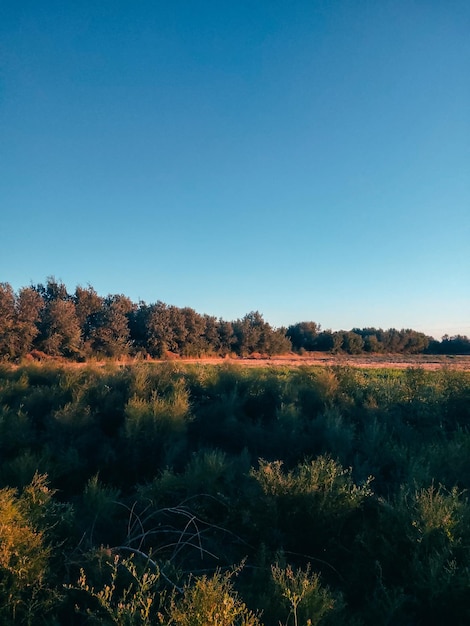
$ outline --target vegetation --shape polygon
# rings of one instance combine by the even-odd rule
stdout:
[[[85,288],[78,286],[73,294],[68,293],[64,284],[51,277],[45,283],[23,288],[16,294],[8,283],[0,283],[0,361],[21,362],[25,357],[36,358],[58,357],[75,361],[106,358],[117,359],[128,356],[157,359],[177,357],[224,356],[228,355],[245,356],[255,353],[266,355],[283,354],[293,349],[298,352],[317,351],[343,352],[349,354],[372,353],[395,353],[414,354],[426,352],[441,354],[470,354],[470,341],[466,336],[444,337],[440,343],[419,332],[408,329],[399,330],[393,329],[386,330],[371,328],[340,331],[322,330],[317,322],[301,322],[286,328],[273,328],[258,311],[247,313],[243,318],[231,321],[200,314],[188,307],[180,308],[160,302],[154,304],[134,303],[122,293],[100,297],[91,286]]]
[[[192,365],[163,362],[118,366],[35,364],[0,366],[0,615],[2,624],[88,625],[93,624],[146,625],[302,626],[309,625],[468,624],[470,576],[470,469],[470,374],[449,369],[363,370],[344,367],[256,368]],[[114,299],[108,305],[114,313],[127,305]]]

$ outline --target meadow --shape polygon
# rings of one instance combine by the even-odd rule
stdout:
[[[88,624],[213,626],[388,625],[468,624],[470,620],[470,508],[467,492],[470,485],[470,372],[445,366],[430,372],[421,367],[364,368],[347,365],[255,366],[171,362],[74,366],[54,363],[0,366],[0,619],[2,624]]]

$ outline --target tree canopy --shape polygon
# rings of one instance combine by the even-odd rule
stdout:
[[[75,360],[85,360],[89,358],[137,356],[160,359],[171,356],[190,357],[262,354],[269,356],[294,350],[300,353],[315,351],[341,352],[349,354],[374,353],[405,353],[470,354],[470,340],[465,336],[443,337],[441,343],[413,329],[355,328],[351,330],[322,330],[320,324],[314,321],[302,321],[285,328],[274,328],[259,311],[251,311],[241,318],[230,321],[200,313],[189,307],[182,308],[159,301],[155,303],[135,302],[123,294],[98,295],[92,286],[77,286],[73,293],[69,293],[64,283],[50,276],[45,283],[22,288],[16,294],[9,283],[0,283],[0,360],[17,361],[32,353]]]

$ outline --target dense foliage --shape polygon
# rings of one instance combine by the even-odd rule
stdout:
[[[468,624],[470,620],[470,507],[467,494],[470,483],[470,373],[450,370],[362,370],[343,367],[248,369],[231,366],[180,365],[166,362],[124,366],[29,365],[0,367],[0,620],[2,624],[219,625],[407,625]]]
[[[50,277],[46,283],[23,288],[16,294],[9,283],[0,283],[0,360],[19,362],[27,356],[39,358],[57,357],[80,361],[92,358],[136,356],[145,358],[198,357],[205,355],[229,355],[244,356],[256,353],[267,355],[282,354],[291,350],[344,352],[349,354],[372,353],[417,353],[470,354],[470,340],[465,336],[446,337],[440,342],[433,340],[422,333],[408,329],[400,330],[393,329],[385,330],[372,328],[341,331],[322,330],[316,322],[301,322],[286,328],[273,328],[258,311],[247,313],[243,318],[230,321],[199,313],[188,307],[181,308],[160,302],[154,304],[134,303],[122,293],[100,297],[91,286],[85,288],[78,286],[73,294],[68,293],[64,284]]]

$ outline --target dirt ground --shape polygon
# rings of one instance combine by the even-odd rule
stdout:
[[[291,367],[315,365],[321,366],[344,365],[362,368],[386,368],[405,369],[411,367],[420,367],[426,370],[436,370],[444,368],[470,371],[470,355],[359,355],[355,356],[347,355],[334,355],[327,353],[310,353],[302,356],[292,353],[271,357],[259,355],[243,358],[226,358],[178,359],[178,362],[190,363],[213,364],[229,363],[255,367],[268,366],[284,366]]]
[[[385,368],[404,369],[412,367],[419,367],[426,370],[438,370],[443,368],[462,371],[470,371],[470,355],[404,355],[400,354],[348,355],[335,355],[328,353],[313,352],[302,355],[291,353],[270,357],[260,354],[255,354],[248,357],[225,357],[181,358],[171,352],[164,361],[183,363],[210,365],[230,364],[235,366],[252,367],[271,367],[282,366],[286,367],[315,366],[332,366],[336,365],[363,368]],[[102,366],[110,364],[110,360],[98,361],[93,359],[89,362],[70,362],[63,358],[56,358],[40,353],[40,357],[29,355],[28,361],[38,363],[53,363],[78,368],[86,367],[88,365]],[[115,365],[122,366],[134,364],[139,362],[152,363],[158,363],[163,361],[125,358],[114,361]],[[14,368],[19,366],[9,365]]]

